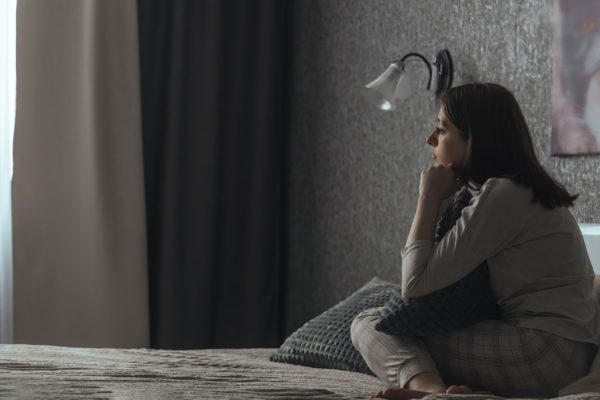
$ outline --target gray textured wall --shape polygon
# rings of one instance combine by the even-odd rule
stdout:
[[[410,51],[417,51],[431,58],[442,48],[450,49],[455,63],[455,84],[476,80],[497,82],[511,88],[520,102],[533,134],[537,153],[543,164],[571,190],[581,194],[573,213],[579,222],[600,222],[600,156],[554,157],[550,155],[550,126],[552,67],[551,59],[553,2],[545,0],[297,0],[294,47],[295,61],[291,144],[292,160],[290,183],[291,195],[287,330],[292,330],[345,297],[373,276],[391,280],[398,279],[402,248],[415,210],[420,170],[431,162],[424,138],[435,122],[435,103],[433,97],[424,92],[404,103],[402,109],[394,113],[385,113],[369,107],[359,95],[357,88],[373,79],[397,56]],[[426,85],[425,68],[420,85]]]

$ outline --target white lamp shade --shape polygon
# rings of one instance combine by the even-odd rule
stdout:
[[[382,110],[387,111],[395,110],[395,102],[398,97],[404,98],[410,96],[410,83],[403,72],[401,67],[397,63],[392,63],[378,78],[361,89],[362,95],[370,102]]]
[[[396,86],[395,95],[395,101],[403,100],[409,97],[413,94],[413,77],[406,69],[402,74]]]
[[[439,76],[438,69],[437,65],[433,64],[431,66],[432,70],[432,74],[431,79],[430,86],[429,90],[434,93],[437,93],[438,89],[439,79],[438,81]]]

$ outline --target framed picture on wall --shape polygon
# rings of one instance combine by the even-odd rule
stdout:
[[[600,0],[555,0],[554,8],[555,14],[553,54],[554,52],[552,103],[552,122],[551,151],[553,155],[600,154]]]

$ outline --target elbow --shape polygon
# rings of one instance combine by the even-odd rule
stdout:
[[[428,288],[427,277],[431,274],[428,272],[429,266],[429,258],[423,260],[420,262],[410,262],[403,259],[401,288],[403,297],[407,299],[419,297],[428,294]]]
[[[402,297],[406,299],[411,299],[415,298],[420,297],[427,293],[423,293],[423,290],[418,283],[417,284],[413,278],[408,282],[402,282]]]

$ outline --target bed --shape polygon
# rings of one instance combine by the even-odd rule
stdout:
[[[322,369],[272,362],[268,359],[275,349],[235,349],[178,351],[137,349],[92,349],[44,346],[18,345],[2,345],[0,349],[0,398],[35,399],[330,399],[368,399],[370,393],[381,389],[381,385],[375,377],[364,374],[330,369]],[[425,399],[494,399],[499,397],[492,396],[430,395]],[[600,393],[587,393],[583,395],[563,396],[561,400],[588,399],[600,399]]]
[[[380,386],[376,378],[368,375],[328,369],[318,369],[272,362],[268,359],[275,349],[209,350],[175,351],[139,349],[132,350],[116,349],[96,349],[19,345],[5,345],[0,348],[0,398],[47,399],[212,399],[366,399],[369,393],[378,390]]]
[[[388,298],[395,285],[374,278],[354,294],[305,324],[290,336],[279,349],[214,349],[208,350],[98,349],[33,345],[0,345],[0,399],[145,399],[257,399],[261,400],[286,399],[368,399],[371,394],[383,388],[377,378],[369,374],[269,361],[275,352],[283,360],[309,365],[322,364],[345,368],[360,368],[359,361],[348,356],[348,325],[357,312],[357,307],[369,307]],[[594,361],[590,374],[561,391],[561,400],[600,399],[600,354]],[[425,400],[456,399],[478,400],[502,398],[488,395],[428,395]],[[600,301],[600,279],[598,275],[593,285]],[[340,324],[334,324],[345,318],[345,324]],[[369,371],[365,364],[363,370]]]

